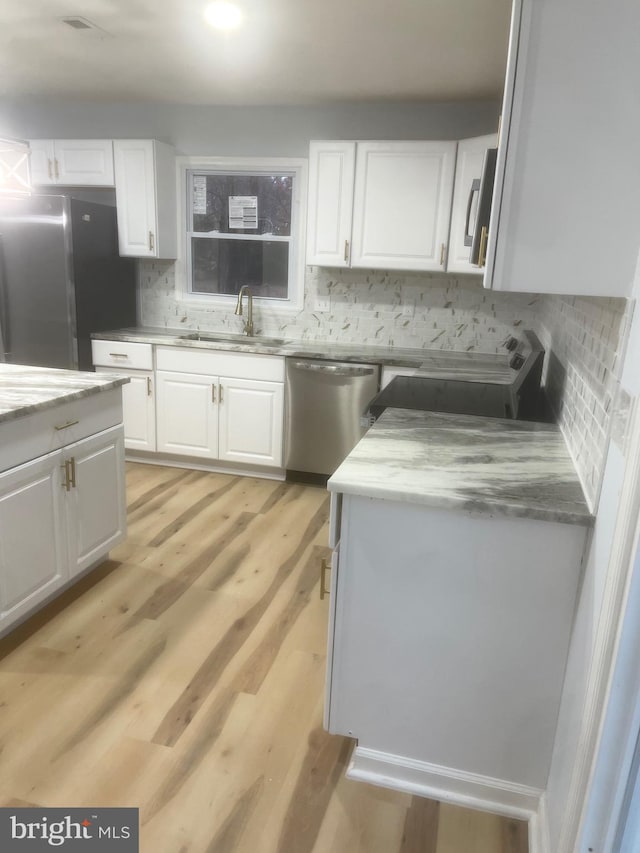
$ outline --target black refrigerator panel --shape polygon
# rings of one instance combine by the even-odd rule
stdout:
[[[73,331],[73,293],[70,280],[71,256],[64,210],[64,199],[58,196],[5,199],[0,200],[0,310],[2,314],[2,335],[5,360],[13,363],[66,368],[75,366],[76,361],[75,337]]]
[[[121,327],[136,326],[136,277],[135,262],[131,259],[119,257],[118,250],[117,224],[114,207],[71,199],[73,277],[75,292],[75,313],[78,356],[78,367],[82,370],[92,370],[91,333]]]

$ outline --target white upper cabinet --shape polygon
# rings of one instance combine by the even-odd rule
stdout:
[[[353,232],[351,266],[356,267],[414,270],[445,270],[457,142],[421,142],[363,142],[358,144],[354,197]]]
[[[309,198],[307,228],[307,264],[341,267],[349,267],[349,250],[351,238],[354,176],[355,172],[356,143],[348,141],[328,142],[310,142]]]
[[[457,142],[352,142],[339,142],[311,142],[310,147],[310,173],[307,248],[307,263],[326,266],[408,270],[445,270]]]
[[[637,0],[615,0],[614,4],[593,0],[515,0],[502,121],[484,286],[513,291],[614,296],[629,296],[640,249],[640,170],[638,166],[638,140],[640,136],[640,110],[638,106],[638,26],[640,22]]]
[[[497,147],[497,133],[483,136],[465,139],[458,142],[448,255],[447,270],[451,272],[481,274],[482,270],[476,265],[470,263],[469,258],[472,246],[465,244],[465,238],[473,234],[479,196],[479,187],[484,158],[487,149]]]
[[[120,255],[124,256],[173,259],[177,257],[175,152],[172,147],[154,140],[114,140],[116,198]]]
[[[66,186],[114,186],[113,140],[60,140],[38,139],[29,141],[31,152],[31,181],[34,186],[59,185]]]

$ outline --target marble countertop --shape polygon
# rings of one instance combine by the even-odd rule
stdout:
[[[328,489],[334,492],[413,503],[442,508],[461,509],[487,515],[519,517],[590,526],[593,522],[573,462],[557,425],[399,409],[387,409],[328,481]]]
[[[507,384],[512,383],[518,374],[508,366],[509,353],[465,352],[343,344],[326,340],[318,341],[278,341],[273,339],[211,332],[201,332],[199,340],[189,336],[199,333],[187,330],[164,329],[149,327],[137,327],[94,333],[91,337],[97,340],[107,340],[233,351],[250,352],[283,356],[354,362],[374,363],[382,365],[410,368],[419,376]]]
[[[130,381],[128,377],[115,374],[85,372],[0,363],[0,423],[27,415],[40,410],[109,390]]]

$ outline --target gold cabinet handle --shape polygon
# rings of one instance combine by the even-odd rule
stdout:
[[[61,431],[76,425],[80,422],[77,420],[73,420],[61,425],[57,425],[53,427],[57,431]]]
[[[479,250],[478,263],[478,267],[484,267],[486,260],[486,253],[488,233],[488,228],[484,225],[481,230],[481,234]]]
[[[216,403],[216,386],[214,382],[211,387],[212,395],[211,397],[212,403]]]
[[[152,251],[154,250],[154,235],[152,231],[149,231],[149,250]]]
[[[60,466],[64,471],[64,480],[61,486],[68,492],[71,488],[71,478],[69,466],[69,460],[65,460],[64,464]]]
[[[327,571],[330,571],[330,568],[327,563],[326,559],[321,559],[320,576],[320,599],[324,600],[325,596],[330,592],[330,589],[326,587],[326,581],[325,583],[326,575]]]
[[[219,402],[222,403],[223,401],[223,387],[222,383],[220,383],[219,388]]]
[[[445,243],[442,243],[441,246],[440,261],[440,265],[443,266],[445,265]]]
[[[53,175],[52,162],[50,158],[47,158],[48,168],[48,176],[50,180],[53,180]]]
[[[75,457],[71,457],[69,461],[71,474],[70,475],[70,486],[76,488],[76,472]]]
[[[349,257],[349,241],[345,239],[344,248],[344,261],[348,263]]]
[[[57,158],[54,159],[55,174],[55,178],[59,180],[59,166]]]
[[[112,353],[109,353],[109,356],[113,358],[118,358],[125,359],[129,356],[125,353],[110,352]]]
[[[147,377],[147,394],[148,396],[152,396],[152,382],[151,377]]]

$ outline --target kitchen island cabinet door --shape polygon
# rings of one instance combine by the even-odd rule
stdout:
[[[67,580],[66,547],[64,533],[61,467],[63,463],[61,452],[55,452],[20,466],[0,475],[0,633],[5,626],[15,621],[50,595]]]
[[[96,563],[126,537],[126,504],[124,474],[124,446],[122,426],[117,426],[64,448],[63,455],[71,470],[71,488],[66,492],[67,506],[67,532],[70,572],[71,578]]]
[[[453,141],[359,142],[357,153],[355,183],[351,267],[384,269],[445,271],[457,143]]]
[[[157,451],[166,453],[213,459],[218,459],[218,377],[214,376],[160,370],[156,371],[157,399],[156,416],[157,420]]]
[[[219,459],[224,460],[273,467],[282,467],[284,399],[284,384],[276,382],[222,378],[220,382],[219,423]]]

